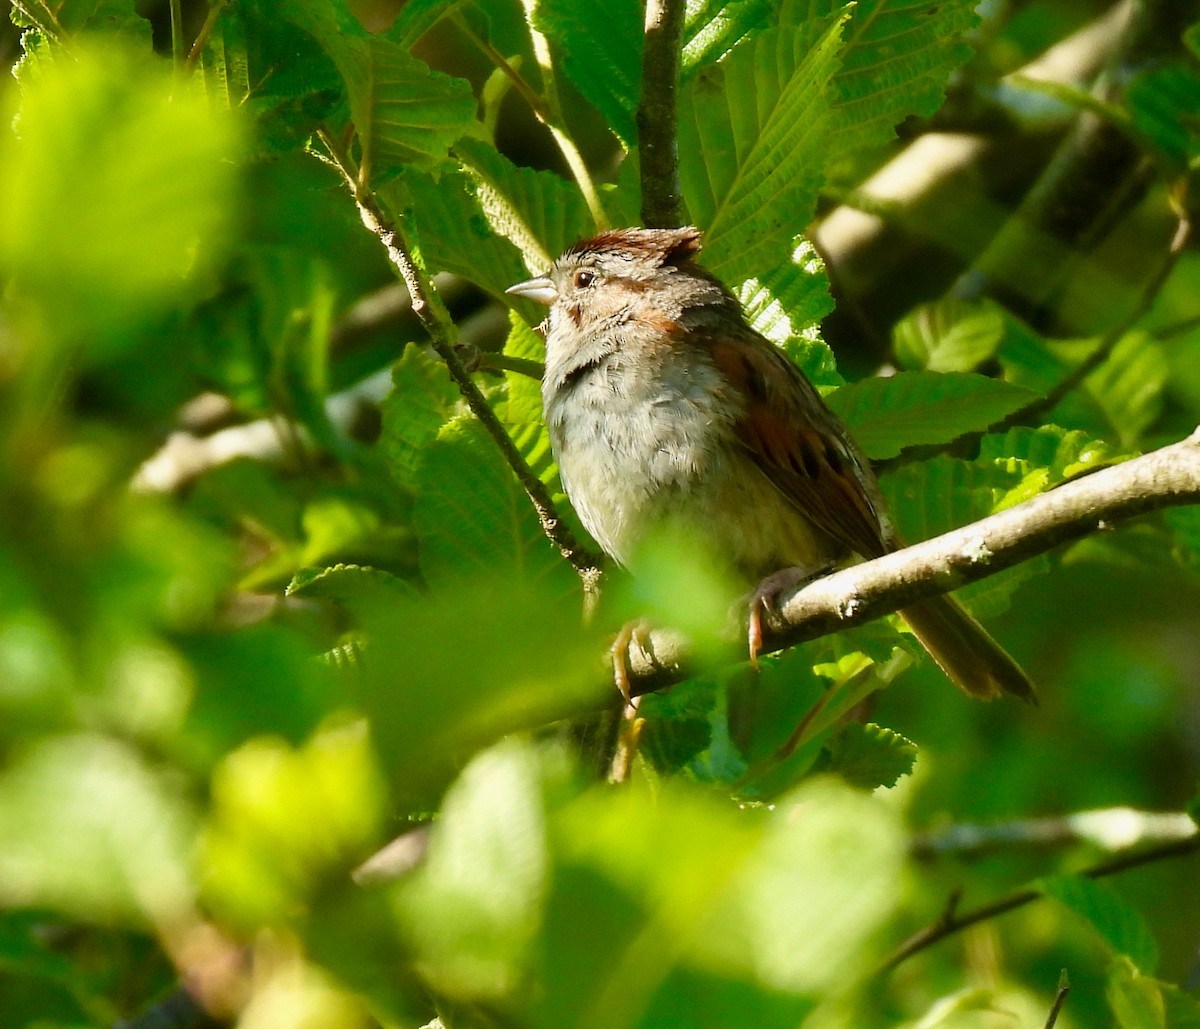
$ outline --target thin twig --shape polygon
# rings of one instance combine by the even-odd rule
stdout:
[[[1074,479],[1023,503],[936,538],[825,576],[781,597],[765,619],[764,653],[870,621],[917,601],[955,589],[1128,518],[1163,507],[1200,502],[1200,433],[1199,429],[1187,439],[1120,464]],[[687,677],[691,646],[676,632],[655,628],[628,646],[624,657],[632,696],[662,688]],[[730,640],[728,654],[731,660],[744,653]]]
[[[541,73],[544,99],[544,115],[534,110],[553,137],[586,201],[596,228],[601,231],[609,226],[610,221],[590,172],[574,142],[566,131],[562,107],[558,96],[556,75],[548,40],[534,25],[537,0],[523,0],[534,54]]]
[[[1070,991],[1070,985],[1067,970],[1063,969],[1060,974],[1055,998],[1048,1016],[1044,1029],[1053,1029]]]
[[[637,116],[642,202],[641,212],[643,224],[649,227],[677,227],[683,222],[676,128],[681,52],[686,6],[683,0],[648,0],[646,7],[642,86]]]
[[[213,0],[205,20],[186,58],[186,68],[189,72],[194,68],[210,37],[220,15],[229,0]]]
[[[878,968],[877,975],[887,973],[912,956],[947,937],[979,923],[1003,914],[1037,900],[1044,895],[1039,889],[1025,888],[964,914],[958,914],[955,907],[948,907],[938,919],[912,936],[893,951]],[[1080,873],[1088,878],[1099,879],[1158,861],[1200,853],[1200,832],[1186,839],[1120,856],[1097,864]]]
[[[320,138],[327,150],[329,159],[343,176],[355,199],[363,223],[383,244],[394,267],[406,284],[412,299],[412,309],[430,336],[431,344],[447,368],[456,386],[472,412],[481,423],[520,482],[536,511],[544,533],[579,574],[586,592],[592,592],[598,580],[600,560],[581,546],[559,515],[546,487],[528,465],[465,367],[455,349],[454,326],[424,270],[415,261],[400,230],[387,219],[372,193],[360,184],[361,179],[328,134],[321,133]]]

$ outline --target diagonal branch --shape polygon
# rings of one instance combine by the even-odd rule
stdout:
[[[969,927],[1040,899],[1043,895],[1039,889],[1029,887],[1014,892],[995,901],[965,913],[958,913],[956,903],[951,903],[937,920],[916,933],[894,950],[879,967],[879,974],[887,973],[912,956],[945,938]],[[1161,860],[1192,855],[1200,851],[1200,831],[1184,839],[1172,841],[1155,847],[1130,852],[1092,866],[1079,873],[1089,878],[1098,879]]]
[[[947,592],[1020,563],[1032,557],[1136,515],[1164,507],[1200,502],[1200,433],[1200,428],[1186,439],[1112,467],[1073,480],[1017,506],[904,550],[830,574],[783,596],[775,611],[767,614],[763,652],[774,651],[881,617],[919,600]],[[678,633],[666,629],[636,635],[624,654],[633,696],[663,688],[686,677],[692,649]],[[729,657],[737,656],[731,643]]]
[[[676,127],[681,54],[686,6],[683,0],[648,0],[646,7],[642,86],[637,116],[642,201],[641,214],[643,224],[648,227],[676,227],[682,224],[682,193],[679,175]]]
[[[342,174],[353,195],[364,224],[383,244],[394,267],[404,281],[412,300],[412,310],[428,333],[433,347],[446,366],[452,379],[472,412],[479,420],[520,482],[537,513],[543,532],[578,573],[588,594],[594,590],[600,575],[599,559],[581,546],[559,514],[544,484],[530,468],[468,371],[455,347],[453,324],[433,289],[427,273],[413,258],[403,234],[384,214],[373,193],[363,187],[330,138],[321,135],[330,159]]]

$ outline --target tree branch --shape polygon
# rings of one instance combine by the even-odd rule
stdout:
[[[643,224],[648,227],[676,227],[682,224],[682,194],[679,176],[676,128],[681,52],[686,7],[683,0],[648,0],[646,8],[642,87],[637,116],[642,201],[641,214]]]
[[[1186,439],[1118,465],[1073,480],[1019,505],[933,539],[817,579],[782,597],[775,610],[766,614],[763,652],[771,652],[872,620],[924,598],[944,593],[1015,565],[1034,556],[1107,527],[1117,521],[1163,507],[1200,502],[1200,428]],[[660,689],[686,677],[692,649],[679,633],[668,630],[637,634],[625,651],[632,696]]]
[[[428,333],[433,347],[446,366],[453,381],[472,412],[481,423],[520,482],[536,511],[544,533],[579,574],[586,593],[592,593],[600,575],[600,560],[580,545],[567,525],[560,517],[546,487],[528,465],[465,367],[455,347],[453,323],[437,296],[425,271],[413,258],[401,231],[387,219],[372,192],[363,187],[332,141],[324,134],[322,138],[332,161],[342,174],[353,195],[364,224],[383,244],[393,265],[407,286],[412,302],[412,310]]]
[[[936,921],[912,936],[893,951],[880,966],[877,975],[889,972],[910,957],[945,938],[973,925],[1008,912],[1041,898],[1042,891],[1032,888],[1025,888],[964,914],[958,914],[955,905],[950,906]],[[1162,860],[1190,855],[1200,851],[1200,831],[1185,839],[1124,855],[1095,865],[1079,873],[1094,880]]]

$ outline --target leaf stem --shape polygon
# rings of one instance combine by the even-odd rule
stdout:
[[[186,67],[184,50],[182,5],[181,0],[169,0],[169,8],[173,65],[177,73],[183,73]]]

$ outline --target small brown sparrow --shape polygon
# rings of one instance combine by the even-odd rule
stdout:
[[[752,660],[761,642],[761,611],[780,591],[848,560],[875,558],[900,547],[867,462],[811,383],[780,350],[748,326],[736,297],[694,260],[701,246],[697,228],[624,229],[607,232],[565,250],[546,276],[514,285],[507,292],[549,305],[543,397],[550,438],[565,489],[587,530],[612,558],[636,571],[638,547],[653,534],[683,532],[706,544],[745,584],[755,585],[749,628]],[[988,699],[1005,692],[1033,701],[1034,689],[1023,671],[954,599],[940,595],[901,612],[916,636],[951,680],[973,697]]]

